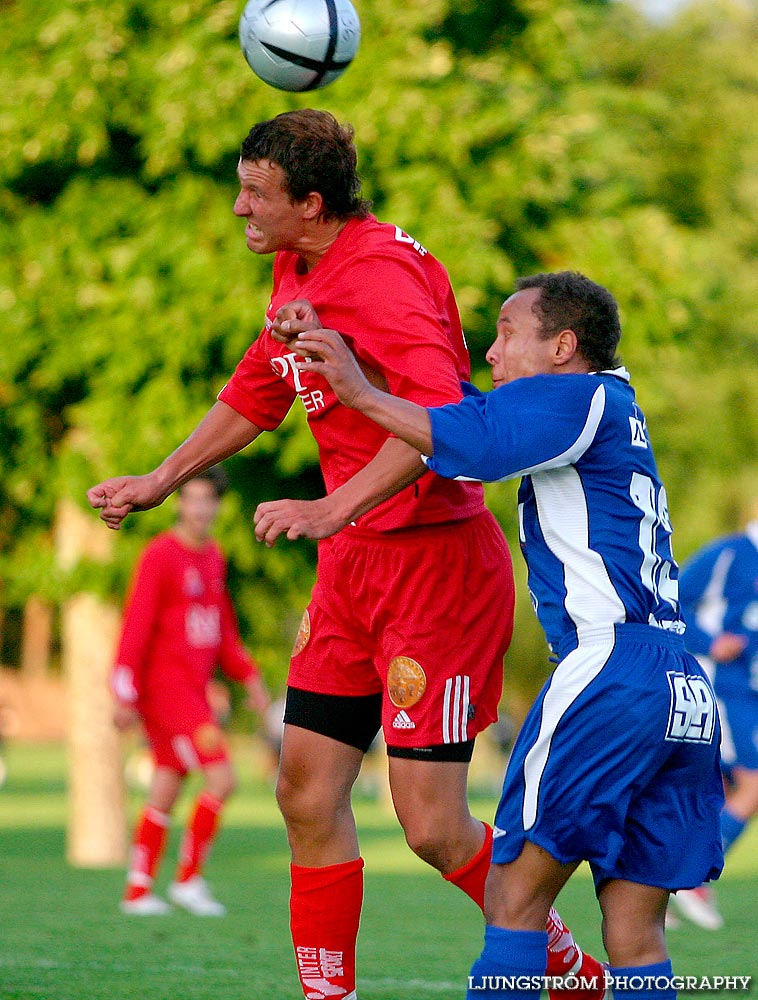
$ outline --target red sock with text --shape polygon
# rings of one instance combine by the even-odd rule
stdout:
[[[356,945],[363,898],[363,858],[343,863],[315,868],[291,865],[290,927],[301,984],[306,1000],[350,1000],[355,997],[356,979]]]
[[[150,891],[163,851],[170,820],[169,815],[147,805],[143,810],[135,829],[131,851],[129,868],[124,896],[124,900],[131,901],[141,897]]]
[[[484,896],[485,884],[491,861],[493,833],[492,827],[484,822],[485,838],[482,846],[475,856],[459,869],[442,877],[465,892],[480,908],[484,911]]]
[[[605,993],[605,971],[603,966],[597,959],[583,952],[555,909],[551,907],[547,922],[548,941],[546,976],[551,977],[566,977],[569,984],[577,983],[575,988],[548,989],[550,1000],[602,1000]]]
[[[176,882],[184,882],[200,874],[211,847],[219,825],[219,817],[224,802],[204,791],[197,799],[193,813],[184,835],[180,851],[180,858],[176,878]]]

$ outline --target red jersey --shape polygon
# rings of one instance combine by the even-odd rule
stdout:
[[[245,681],[257,673],[257,667],[242,645],[233,608],[226,586],[226,566],[221,550],[215,542],[209,541],[200,549],[189,548],[170,530],[155,537],[143,551],[131,583],[123,618],[121,637],[112,680],[113,691],[120,702],[135,703],[141,711],[157,702],[181,703],[184,693],[205,699],[206,687],[217,664],[230,678]]]
[[[316,442],[327,492],[332,492],[370,462],[389,435],[365,416],[340,404],[326,378],[295,368],[296,353],[273,339],[270,332],[277,309],[293,299],[307,298],[316,310],[323,327],[339,330],[364,368],[373,371],[386,391],[428,407],[457,401],[462,397],[460,382],[469,378],[470,364],[457,307],[446,270],[424,247],[393,225],[381,223],[372,217],[350,220],[315,267],[307,272],[298,253],[277,252],[273,272],[273,290],[263,331],[244,356],[218,398],[265,431],[278,427],[296,398],[300,398]],[[461,482],[427,474],[356,521],[359,527],[381,532],[416,525],[454,521],[474,516],[484,509],[482,484]]]

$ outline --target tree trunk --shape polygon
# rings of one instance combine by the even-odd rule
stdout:
[[[30,678],[44,677],[49,670],[53,611],[51,605],[36,595],[32,595],[26,602],[24,609],[21,661],[21,669],[24,676]]]
[[[108,680],[115,650],[119,621],[118,611],[93,593],[78,593],[64,603],[61,616],[62,661],[69,688],[69,818],[66,856],[72,864],[84,867],[120,866],[125,863],[127,854],[125,791],[120,738],[112,723],[112,706]],[[83,556],[98,559],[108,558],[110,544],[107,531],[93,516],[89,516],[70,501],[62,501],[56,520],[59,560],[64,569],[70,568]]]

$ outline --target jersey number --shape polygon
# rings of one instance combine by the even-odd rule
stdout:
[[[641,577],[643,583],[659,602],[664,601],[676,609],[678,598],[678,584],[670,579],[671,560],[657,551],[658,536],[661,529],[669,536],[671,532],[666,493],[662,484],[657,492],[655,484],[649,477],[639,473],[633,473],[630,488],[630,495],[633,502],[643,515],[639,530],[639,544],[643,554]]]
[[[703,677],[691,676],[672,671],[667,674],[671,695],[670,711],[666,736],[666,740],[702,743],[710,743],[714,732],[716,716],[715,700],[709,684]]]

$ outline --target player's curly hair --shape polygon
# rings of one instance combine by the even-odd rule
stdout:
[[[577,337],[578,349],[593,371],[601,371],[617,367],[622,363],[616,352],[621,335],[621,329],[617,302],[609,291],[580,273],[575,271],[549,272],[516,279],[516,290],[535,288],[540,290],[539,298],[535,302],[533,308],[541,323],[541,333],[546,339],[565,329],[572,329]]]
[[[292,201],[301,201],[311,192],[317,191],[324,199],[323,219],[366,218],[372,204],[361,197],[361,184],[357,169],[357,153],[353,140],[354,131],[350,125],[342,125],[328,112],[311,109],[301,109],[280,114],[273,119],[256,124],[242,143],[240,154],[242,160],[268,160],[280,166],[285,176],[287,192]]]

